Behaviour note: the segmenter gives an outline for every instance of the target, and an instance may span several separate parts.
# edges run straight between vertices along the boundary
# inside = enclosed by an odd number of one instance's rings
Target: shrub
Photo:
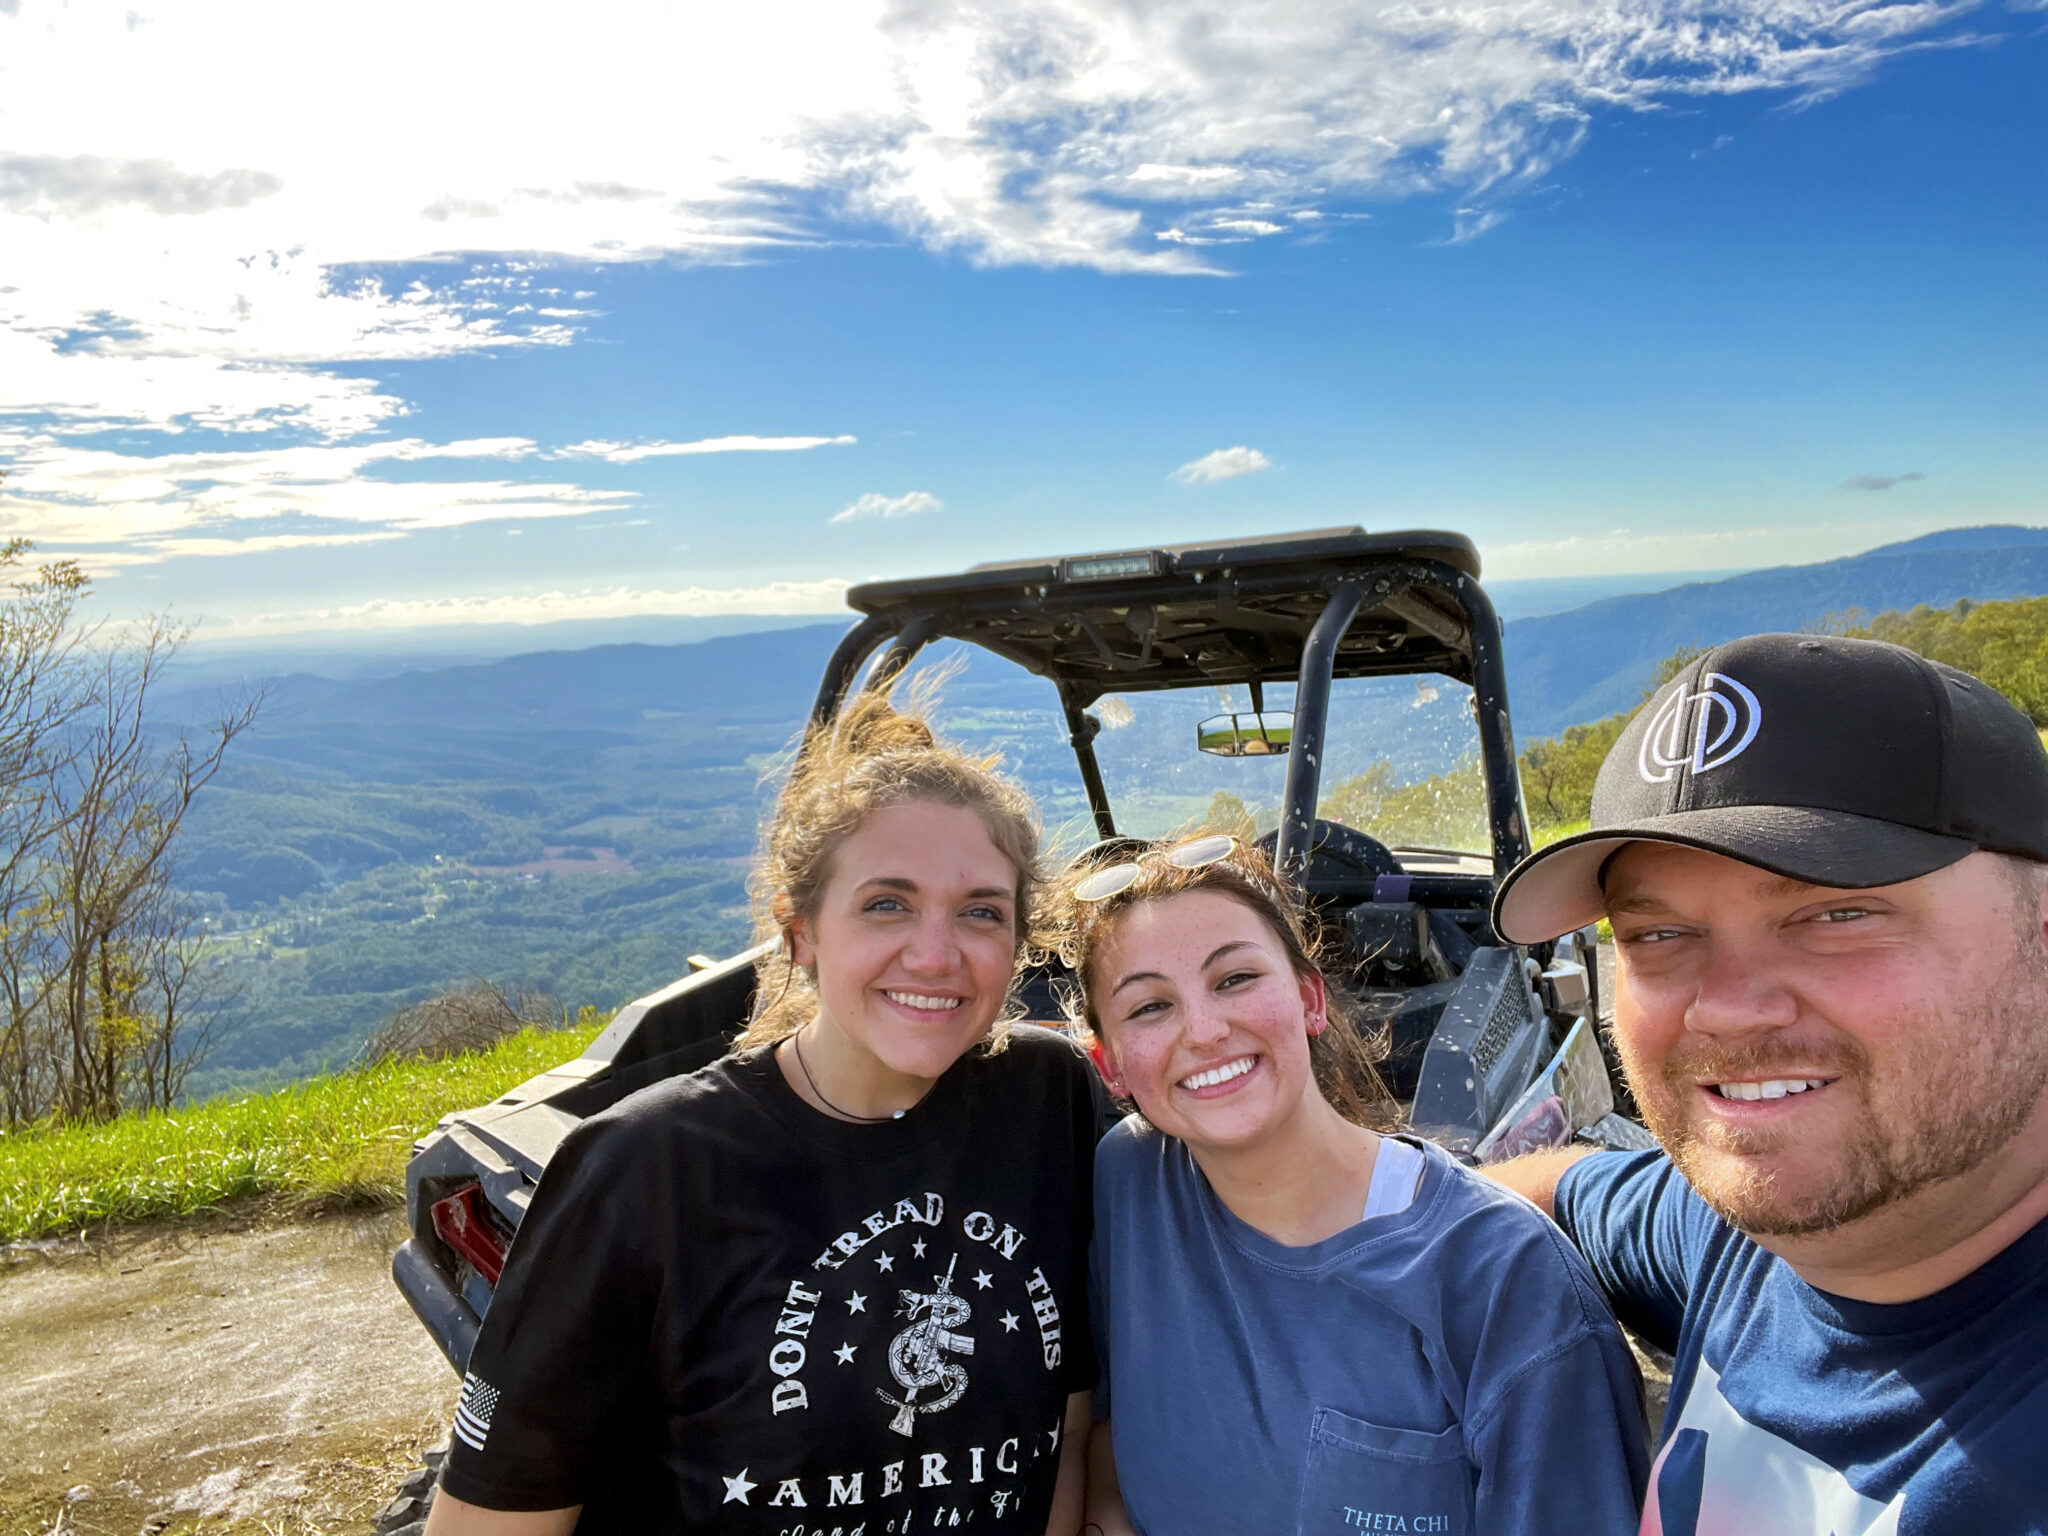
[[[529,1028],[546,1028],[561,1022],[557,1002],[546,993],[521,987],[505,989],[489,981],[478,979],[392,1013],[370,1036],[361,1051],[363,1061],[373,1064],[391,1060],[440,1060],[490,1048],[507,1037]]]

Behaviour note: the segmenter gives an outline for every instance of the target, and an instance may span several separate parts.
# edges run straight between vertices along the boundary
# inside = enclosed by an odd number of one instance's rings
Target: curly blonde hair
[[[1357,1001],[1326,960],[1326,946],[1293,890],[1282,882],[1262,850],[1236,838],[1223,859],[1193,868],[1177,868],[1164,857],[1176,844],[1161,844],[1137,857],[1138,875],[1128,887],[1102,900],[1084,902],[1071,895],[1072,884],[1090,869],[1125,861],[1113,853],[1070,870],[1050,905],[1045,924],[1051,945],[1072,972],[1077,984],[1064,998],[1071,1027],[1100,1038],[1102,1031],[1092,996],[1095,965],[1122,915],[1135,907],[1195,891],[1211,891],[1240,903],[1263,921],[1278,940],[1297,976],[1320,975],[1326,988],[1328,1027],[1309,1041],[1312,1070],[1322,1095],[1346,1120],[1377,1131],[1397,1128],[1400,1110],[1377,1069],[1390,1050],[1386,1027],[1367,1027]]]
[[[897,710],[888,687],[865,690],[850,700],[834,723],[808,728],[775,805],[749,880],[757,941],[775,945],[757,963],[756,1009],[735,1046],[744,1048],[774,1043],[793,1034],[815,1014],[818,1003],[814,977],[793,962],[792,922],[816,918],[837,849],[873,812],[917,801],[969,809],[981,819],[994,845],[1017,869],[1013,958],[1023,962],[1039,893],[1039,817],[1029,796],[996,771],[1000,758],[973,756],[939,737],[922,716],[934,702],[929,688],[912,695],[912,713]],[[999,1019],[989,1044],[999,1048],[1009,1020]]]

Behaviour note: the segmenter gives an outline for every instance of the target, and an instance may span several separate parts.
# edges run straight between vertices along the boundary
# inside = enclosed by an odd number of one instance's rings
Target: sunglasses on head
[[[1194,870],[1219,862],[1229,856],[1237,846],[1237,838],[1226,833],[1189,840],[1166,850],[1150,850],[1137,860],[1119,863],[1091,872],[1071,887],[1074,900],[1091,903],[1108,899],[1128,889],[1141,876],[1144,859],[1159,858],[1170,867],[1183,870]]]

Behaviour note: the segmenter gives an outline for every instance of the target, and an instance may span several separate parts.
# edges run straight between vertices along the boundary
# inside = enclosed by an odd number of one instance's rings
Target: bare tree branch
[[[162,617],[110,639],[77,623],[76,608],[89,583],[74,564],[58,561],[13,584],[14,598],[0,600],[0,1109],[10,1124],[54,1114],[103,1120],[130,1106],[171,1104],[210,1040],[222,1000],[192,911],[172,884],[175,841],[192,801],[220,770],[230,746],[257,718],[260,693],[231,702],[204,731],[167,731],[152,717],[151,702],[186,633]],[[19,539],[0,546],[0,570],[21,565],[30,547]]]

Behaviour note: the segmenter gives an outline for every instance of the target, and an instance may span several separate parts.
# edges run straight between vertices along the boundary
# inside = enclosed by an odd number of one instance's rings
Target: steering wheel
[[[1310,857],[1307,873],[1310,878],[1342,879],[1375,878],[1384,875],[1398,875],[1404,872],[1395,855],[1383,844],[1365,833],[1339,823],[1316,818],[1311,824]],[[1271,859],[1277,860],[1278,830],[1264,834],[1257,841],[1257,846]]]

